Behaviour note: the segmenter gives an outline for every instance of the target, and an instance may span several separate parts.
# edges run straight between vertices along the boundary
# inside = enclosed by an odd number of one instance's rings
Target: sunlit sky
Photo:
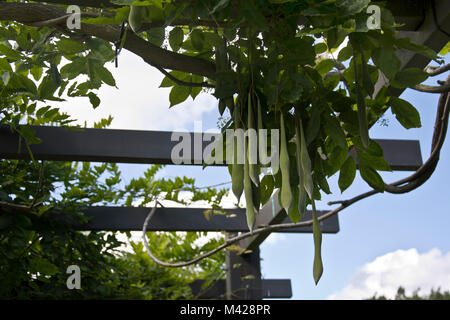
[[[399,286],[404,286],[408,292],[421,288],[421,293],[428,293],[432,287],[450,290],[450,211],[445,197],[449,196],[450,160],[450,141],[446,141],[442,150],[439,164],[432,178],[419,189],[404,195],[381,194],[359,202],[339,214],[340,233],[332,235],[324,235],[322,253],[324,265],[324,273],[318,285],[314,284],[312,272],[313,254],[313,234],[273,234],[262,244],[261,251],[263,277],[269,279],[292,279],[293,299],[357,299],[369,297],[376,293],[392,296]],[[105,87],[100,90],[99,95],[102,101],[99,107],[93,110],[87,98],[78,98],[54,104],[89,126],[100,119],[112,115],[114,119],[110,128],[123,129],[175,131],[181,129],[194,130],[194,121],[202,121],[203,131],[216,128],[219,115],[215,98],[209,93],[201,93],[193,102],[191,98],[181,104],[169,109],[169,88],[157,88],[164,76],[145,63],[136,55],[123,51],[119,58],[119,67],[108,66],[115,76],[118,88]],[[422,128],[405,130],[388,111],[386,115],[388,126],[375,125],[370,131],[371,138],[397,139],[419,139],[424,162],[430,153],[430,145],[439,95],[429,94],[406,90],[401,97],[415,105],[421,114]],[[172,177],[183,175],[196,178],[197,186],[204,186],[231,181],[227,168],[188,166],[166,166],[160,173],[160,177]],[[369,186],[357,175],[354,184],[341,195],[337,183],[338,174],[330,179],[333,195],[324,197],[317,209],[326,210],[328,201],[346,199],[368,190]],[[120,164],[125,181],[138,176],[149,166],[145,165]],[[410,174],[409,172],[382,173],[385,182],[395,181]],[[437,79],[444,79],[445,75],[430,79],[426,83],[435,85]]]

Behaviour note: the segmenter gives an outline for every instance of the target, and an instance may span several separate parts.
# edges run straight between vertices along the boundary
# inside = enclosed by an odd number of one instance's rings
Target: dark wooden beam
[[[386,161],[391,165],[392,170],[399,171],[416,171],[419,165],[420,167],[423,163],[420,146],[420,142],[417,140],[398,140],[378,139],[374,139],[380,146],[384,152],[384,157]],[[359,161],[355,158],[356,162]]]
[[[243,254],[239,254],[235,251],[229,250],[226,251],[226,300],[261,300],[263,297],[260,260],[260,249],[257,248],[250,252]]]
[[[226,299],[226,280],[221,279],[213,282],[209,285],[204,288],[206,280],[196,280],[190,284],[191,289],[194,296],[200,299]],[[291,298],[292,294],[291,279],[262,279],[262,298],[270,298],[274,299],[279,298]]]
[[[169,208],[158,208],[148,226],[148,231],[213,231],[246,232],[250,231],[248,230],[245,214],[245,209],[225,209],[226,215],[220,214],[211,214],[211,209],[201,208]],[[54,215],[55,218],[68,223],[78,230],[135,231],[141,231],[145,219],[149,212],[150,208],[140,207],[107,207],[99,206],[87,208],[84,214],[90,221],[86,224],[81,224],[69,214],[63,214],[59,213]],[[334,216],[323,221],[323,233],[337,233],[339,229],[338,217]],[[312,233],[312,227],[297,227],[288,229],[280,230],[280,232],[297,233]],[[258,215],[258,221],[266,221],[260,217],[268,214],[267,209]],[[282,219],[277,219],[276,221],[289,223],[291,221],[287,216]],[[322,215],[326,211],[321,211],[317,214]],[[279,216],[278,210],[276,211],[277,217]],[[305,217],[306,220],[311,217]]]
[[[102,129],[85,129],[77,131],[59,127],[39,126],[31,126],[38,138],[42,140],[41,144],[30,145],[34,158],[38,160],[67,161],[78,161],[156,164],[173,164],[172,150],[180,142],[171,140],[173,132]],[[376,140],[383,147],[385,158],[393,170],[416,170],[422,163],[419,141],[397,140]],[[21,151],[19,145],[20,136],[5,126],[0,126],[0,158],[11,159],[30,159],[23,142]],[[195,141],[202,141],[202,133],[190,133],[191,153],[183,156],[187,160],[192,160],[183,164],[203,165],[203,157],[194,155]],[[211,143],[209,139],[199,144],[203,154],[204,148]],[[209,138],[212,134],[204,134]]]

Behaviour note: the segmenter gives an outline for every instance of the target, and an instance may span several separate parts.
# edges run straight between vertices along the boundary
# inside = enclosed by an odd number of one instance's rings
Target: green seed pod
[[[130,10],[128,20],[129,24],[131,28],[135,33],[139,31],[139,30],[142,26],[142,22],[144,18],[145,8],[144,6],[130,6]]]
[[[244,164],[238,164],[238,151],[239,153],[237,142],[237,136],[233,137],[234,141],[233,153],[232,176],[232,190],[234,195],[235,195],[239,202],[244,189]],[[234,116],[235,130],[240,128],[240,103],[239,99],[236,103],[234,112]]]
[[[280,166],[282,178],[282,184],[280,192],[281,198],[280,198],[282,206],[288,214],[289,212],[293,197],[291,188],[290,183],[289,168],[290,169],[289,157],[286,138],[286,134],[283,114],[281,111],[280,122],[280,137],[281,141],[280,146]]]
[[[259,180],[259,169],[257,163],[258,156],[257,155],[258,149],[257,133],[255,129],[253,109],[251,95],[249,91],[248,98],[248,148],[249,168],[249,172],[251,179],[256,186],[259,186],[260,181]]]
[[[307,197],[306,192],[303,185],[305,179],[303,170],[301,162],[301,138],[300,129],[299,125],[296,125],[296,158],[297,170],[299,178],[298,199],[297,206],[298,204],[298,209],[300,214],[300,218],[302,217],[306,214],[307,204]]]
[[[311,163],[307,148],[303,127],[301,119],[298,119],[298,123],[300,139],[300,148],[301,146],[300,155],[300,161],[303,174],[303,186],[310,199],[313,200],[314,198],[313,196],[314,186],[312,178]]]
[[[238,138],[234,137],[235,142],[234,153],[234,162],[232,166],[232,190],[238,201],[239,202],[240,202],[240,198],[243,192],[244,186],[244,164],[240,164],[236,163],[237,161],[237,152],[238,154],[237,146],[237,142],[236,144],[237,139]]]
[[[315,204],[314,200],[312,200],[313,222],[313,227],[314,249],[314,256],[313,271],[313,275],[316,285],[319,281],[322,275],[323,271],[323,264],[321,254],[322,234],[320,228],[319,222],[317,216]]]
[[[245,156],[244,173],[244,187],[246,202],[246,209],[247,223],[250,231],[253,231],[254,223],[255,225],[256,215],[256,211],[254,206],[253,195],[252,182],[249,173],[248,154],[247,156],[247,152]]]

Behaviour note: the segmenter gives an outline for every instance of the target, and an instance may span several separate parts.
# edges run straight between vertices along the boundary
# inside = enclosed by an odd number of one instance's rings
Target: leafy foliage
[[[232,165],[233,191],[238,198],[245,192],[247,203],[247,221],[251,230],[260,207],[268,201],[273,189],[281,189],[280,203],[294,221],[299,220],[310,203],[315,208],[314,201],[321,199],[321,193],[331,193],[326,179],[339,172],[339,186],[342,192],[351,185],[356,173],[356,163],[348,155],[351,150],[357,158],[361,177],[376,191],[383,192],[386,185],[377,171],[390,171],[380,147],[370,138],[369,129],[390,108],[400,123],[407,129],[421,127],[420,115],[410,103],[391,95],[387,85],[403,89],[427,80],[428,74],[416,68],[401,69],[401,63],[394,53],[400,49],[414,52],[441,63],[437,53],[426,47],[412,43],[410,39],[397,37],[395,19],[382,1],[375,4],[381,7],[380,29],[370,29],[367,24],[369,0],[247,0],[200,0],[196,1],[134,0],[114,0],[115,7],[88,10],[98,16],[82,19],[87,26],[128,25],[124,38],[114,40],[116,46],[127,44],[131,32],[135,47],[146,46],[152,53],[164,55],[169,61],[166,65],[173,66],[175,60],[188,57],[193,61],[215,66],[215,73],[207,78],[202,70],[186,72],[186,68],[176,66],[159,86],[171,88],[169,102],[171,107],[199,94],[204,83],[215,88],[213,94],[219,101],[218,106],[220,114],[228,113],[232,118],[221,129],[278,129],[281,133],[280,170],[260,178],[261,166],[253,164],[253,155],[245,151],[245,165]],[[115,80],[105,65],[116,57],[110,40],[87,36],[81,32],[62,32],[60,28],[45,27],[37,28],[14,22],[0,22],[0,100],[1,124],[7,124],[25,138],[25,146],[38,142],[30,128],[19,124],[43,124],[58,123],[67,127],[71,122],[70,117],[49,106],[39,105],[76,97],[87,97],[94,108],[101,104],[96,92],[103,85],[116,86]],[[193,184],[191,180],[181,179],[148,183],[153,171],[120,190],[113,188],[119,181],[117,168],[111,165],[94,169],[112,174],[100,185],[89,184],[98,178],[86,163],[79,171],[74,166],[64,167],[67,175],[81,174],[81,186],[65,185],[66,190],[61,194],[62,204],[77,199],[76,205],[94,202],[118,202],[121,198],[129,206],[138,197],[142,206],[150,201],[151,187],[166,193],[167,199],[181,201],[176,187]],[[210,199],[216,207],[222,194],[194,193],[194,199]],[[320,229],[315,222],[314,234],[316,253],[320,256]],[[314,276],[317,283],[322,272],[321,258],[316,255]],[[374,89],[378,80],[384,80],[385,87]],[[17,191],[12,201],[21,201]],[[118,28],[105,28],[105,33]],[[145,61],[152,64],[151,58],[146,57]],[[56,271],[47,265],[49,272]]]
[[[0,201],[20,205],[26,205],[44,195],[44,203],[35,209],[22,212],[9,206],[0,205],[0,280],[2,284],[0,294],[1,298],[37,299],[89,299],[93,298],[150,299],[169,299],[192,298],[188,284],[196,278],[213,279],[223,277],[224,254],[205,259],[197,268],[170,270],[153,264],[142,248],[142,244],[132,243],[134,252],[126,252],[117,234],[109,232],[80,232],[72,229],[59,218],[64,213],[81,222],[86,221],[81,210],[88,205],[125,204],[141,200],[140,205],[146,204],[147,199],[142,199],[142,194],[147,193],[146,187],[152,180],[160,167],[154,166],[145,173],[145,177],[134,181],[120,189],[120,172],[115,164],[92,165],[85,163],[80,167],[76,164],[56,162],[45,162],[43,175],[39,186],[40,166],[32,162],[11,160],[1,160],[0,165]],[[204,251],[223,240],[214,240],[201,247],[191,244],[205,234],[199,233],[178,234],[174,233],[154,233],[148,232],[153,251],[164,253],[164,258],[175,257],[182,260]],[[156,187],[153,191],[171,194],[175,187],[192,187],[194,180],[185,178],[174,181],[154,180]],[[67,275],[66,270],[69,265],[78,265],[81,270],[81,290],[68,290],[66,286]],[[194,192],[194,199],[213,199],[223,193],[210,190],[206,192]],[[167,197],[176,201],[176,196]]]

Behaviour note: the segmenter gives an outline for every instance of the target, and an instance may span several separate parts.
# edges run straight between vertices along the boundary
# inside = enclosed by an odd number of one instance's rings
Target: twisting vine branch
[[[421,92],[432,93],[442,93],[450,91],[450,82],[448,82],[441,86],[432,86],[421,84],[415,85],[414,87],[410,87],[413,89]]]
[[[392,193],[404,193],[412,191],[421,185],[430,178],[436,167],[439,159],[439,154],[444,142],[447,130],[450,110],[450,93],[442,93],[439,101],[432,143],[432,152],[428,159],[415,173],[410,176],[387,185],[385,185],[385,191]],[[142,231],[142,236],[145,248],[147,253],[152,260],[159,265],[173,268],[189,266],[216,253],[241,240],[256,235],[260,233],[277,231],[281,229],[285,229],[297,227],[309,226],[313,225],[313,220],[309,220],[296,223],[287,223],[264,226],[255,229],[251,232],[244,233],[235,237],[227,239],[223,244],[214,249],[186,262],[174,263],[165,262],[160,260],[154,256],[150,249],[146,234],[147,226],[156,211],[157,206],[161,204],[157,201],[145,219]],[[380,191],[372,190],[346,200],[328,202],[328,205],[333,205],[340,204],[339,207],[329,211],[316,219],[320,222],[336,214],[355,203],[378,193]],[[450,76],[447,80],[450,80]]]
[[[434,76],[439,75],[445,72],[450,71],[450,64],[446,64],[448,65],[440,66],[428,66],[425,68],[425,72],[427,72],[430,76]]]

